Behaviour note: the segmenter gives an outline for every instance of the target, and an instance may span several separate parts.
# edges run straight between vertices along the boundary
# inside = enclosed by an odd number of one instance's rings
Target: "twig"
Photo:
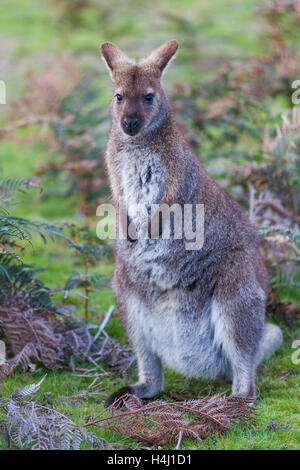
[[[94,338],[94,342],[98,339],[99,335],[103,332],[114,310],[114,306],[110,306],[110,307],[103,320]]]
[[[175,448],[173,449],[175,450],[179,450],[183,434],[183,433],[181,430],[179,433],[179,436],[177,444]]]

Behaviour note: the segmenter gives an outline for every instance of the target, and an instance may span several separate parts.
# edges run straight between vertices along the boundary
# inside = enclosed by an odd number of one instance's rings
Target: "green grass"
[[[226,434],[219,436],[214,436],[201,442],[190,439],[183,439],[182,446],[188,449],[300,449],[299,402],[299,366],[291,364],[291,350],[289,340],[273,358],[266,361],[258,368],[257,382],[260,398],[256,405],[258,414],[256,422],[250,425],[232,425]],[[89,379],[74,377],[71,372],[59,371],[47,371],[47,377],[36,397],[41,403],[54,406],[69,417],[79,424],[84,424],[86,416],[98,415],[103,409],[103,399],[116,388],[125,385],[126,380],[118,377],[106,367],[110,374],[99,381],[99,396],[95,399],[76,398],[85,392],[93,379]],[[230,390],[229,384],[221,385],[203,380],[187,379],[171,371],[166,368],[166,391],[161,398],[171,399],[176,391],[178,395],[183,390],[195,396],[202,390],[205,395],[209,386],[211,393]],[[40,369],[34,373],[27,373],[17,372],[2,383],[2,393],[7,396],[17,387],[39,381],[46,371]],[[118,442],[123,449],[132,448],[139,448],[140,444],[123,436],[93,427],[95,433],[111,442]],[[271,421],[278,422],[283,426],[290,426],[286,429],[270,429],[268,425]],[[0,448],[5,448],[5,445],[0,436]],[[284,377],[288,369],[290,375]],[[114,328],[111,334],[118,333]]]
[[[129,2],[99,1],[102,17],[88,10],[84,13],[80,25],[73,27],[61,23],[51,2],[35,0],[3,0],[1,4],[0,27],[2,43],[11,44],[10,66],[3,70],[3,79],[7,80],[10,100],[20,95],[23,89],[25,75],[28,69],[38,70],[59,51],[72,54],[82,67],[98,69],[106,91],[102,99],[107,102],[110,91],[109,79],[98,56],[98,48],[101,41],[112,40],[134,54],[137,49],[140,54],[174,35],[181,43],[178,59],[168,73],[167,85],[181,79],[191,81],[208,76],[217,68],[223,57],[241,58],[256,53],[263,53],[266,49],[265,33],[260,25],[260,19],[254,15],[255,1],[220,0],[216,2],[191,0],[184,2],[173,0],[147,2],[134,0]],[[292,351],[291,345],[300,327],[299,322],[291,329],[284,329],[285,343],[275,355],[259,367],[257,375],[257,384],[260,395],[257,405],[258,415],[256,423],[250,426],[233,425],[225,435],[212,437],[202,442],[183,438],[182,446],[191,449],[300,449],[300,365],[293,364],[291,360]],[[85,392],[92,379],[75,378],[72,373],[61,370],[49,373],[36,397],[40,401],[54,406],[78,423],[83,423],[87,415],[95,415],[102,411],[104,397],[127,382],[108,369],[109,374],[99,384],[103,394],[97,399],[77,399],[77,395]],[[24,260],[46,270],[38,275],[50,287],[63,286],[71,272],[81,268],[78,258],[61,240],[55,239],[44,244],[39,237],[34,237],[33,248],[27,247]],[[78,224],[82,223],[82,217],[77,210],[79,195],[75,194],[64,198],[57,195],[42,196],[36,188],[19,197],[19,204],[12,209],[13,214],[37,220],[44,220],[58,225],[67,220]],[[41,163],[52,158],[45,142],[26,146],[1,140],[0,145],[0,172],[7,177],[30,177]],[[173,391],[189,390],[192,395],[210,386],[212,393],[229,390],[231,385],[221,385],[203,380],[190,380],[166,369],[166,391],[162,398],[170,398]],[[39,380],[46,371],[42,368],[33,373],[18,371],[0,384],[0,390],[5,395],[10,394],[14,389]],[[92,296],[91,307],[93,323],[101,323],[102,314],[116,301],[110,287]],[[123,448],[137,448],[141,445],[115,433],[100,431],[95,427],[94,432],[112,442],[119,442]],[[124,342],[128,340],[116,314],[114,314],[107,329],[108,333]],[[111,275],[113,270],[113,261],[109,259],[93,268],[94,272]],[[64,302],[74,304],[79,315],[83,315],[83,302],[79,296],[73,294]],[[42,185],[46,191],[53,188],[59,183],[43,175]],[[268,428],[268,423],[272,420],[291,427],[285,430],[273,430]],[[282,298],[295,299],[293,292],[282,291]],[[62,295],[57,295],[57,300],[63,304]],[[0,448],[6,447],[0,436]],[[175,15],[172,20],[166,13]],[[104,13],[108,19],[103,21]]]

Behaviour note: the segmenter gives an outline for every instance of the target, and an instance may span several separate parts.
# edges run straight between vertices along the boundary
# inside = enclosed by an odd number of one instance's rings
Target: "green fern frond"
[[[25,192],[25,188],[26,190],[30,185],[29,181],[26,179],[21,178],[17,179],[13,178],[5,178],[1,180],[0,181],[0,200],[3,201],[9,200],[16,192]]]

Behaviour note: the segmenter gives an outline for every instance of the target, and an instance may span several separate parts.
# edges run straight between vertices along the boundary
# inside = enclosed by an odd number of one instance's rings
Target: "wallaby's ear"
[[[127,57],[123,52],[114,45],[112,43],[106,42],[102,44],[100,49],[102,57],[106,64],[108,68],[111,75],[113,77],[113,73],[118,66],[127,65],[125,64],[130,65],[134,63],[134,62]]]
[[[174,39],[167,42],[163,45],[154,51],[145,59],[141,63],[144,65],[148,65],[154,67],[158,69],[160,75],[162,76],[166,68],[175,57],[178,47],[178,43],[176,39]]]

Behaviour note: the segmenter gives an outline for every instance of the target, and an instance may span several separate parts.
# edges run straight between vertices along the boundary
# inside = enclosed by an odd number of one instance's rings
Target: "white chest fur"
[[[120,152],[117,157],[119,176],[120,176],[122,192],[127,206],[138,204],[144,204],[149,207],[150,205],[159,203],[164,191],[165,173],[165,167],[160,155],[146,148],[141,148]]]
[[[148,236],[149,209],[152,204],[159,204],[163,196],[165,184],[166,169],[162,157],[157,153],[153,152],[148,149],[130,149],[130,151],[122,151],[117,155],[118,169],[123,197],[125,202],[130,220],[128,231],[130,238],[137,238],[137,242],[132,250],[126,251],[125,257],[127,266],[131,266],[134,270],[142,273],[146,270],[153,281],[165,286],[166,282],[166,267],[157,265],[158,264],[154,261],[162,255],[165,247],[161,240],[151,240]],[[135,205],[143,206],[143,210]],[[133,229],[130,233],[130,225]]]

